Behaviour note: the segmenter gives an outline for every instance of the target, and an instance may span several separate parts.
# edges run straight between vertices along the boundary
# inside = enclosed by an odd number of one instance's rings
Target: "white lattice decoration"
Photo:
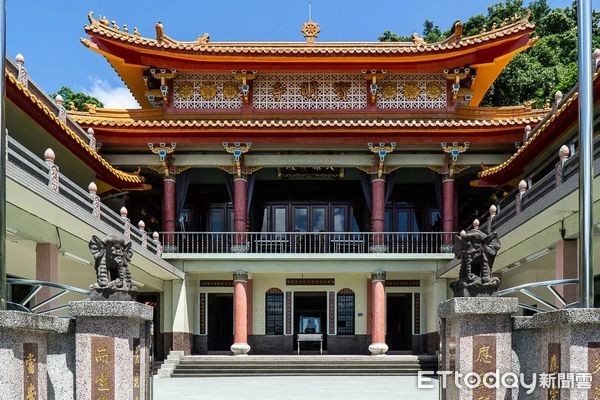
[[[444,76],[437,74],[386,74],[383,80],[378,82],[377,107],[381,109],[441,109],[447,107],[447,88]],[[432,93],[440,94],[432,97]],[[415,91],[418,87],[418,93]]]
[[[264,75],[258,74],[253,83],[253,105],[255,109],[288,109],[292,110],[301,109],[366,109],[367,101],[367,90],[365,81],[361,75],[333,74],[274,74]]]
[[[234,109],[242,107],[242,101],[241,84],[230,74],[179,74],[174,81],[173,104],[175,108],[184,109]],[[228,99],[224,93],[224,87],[228,85],[238,87],[237,94]],[[210,87],[214,84],[215,87],[214,96]],[[203,97],[203,89],[209,93]]]

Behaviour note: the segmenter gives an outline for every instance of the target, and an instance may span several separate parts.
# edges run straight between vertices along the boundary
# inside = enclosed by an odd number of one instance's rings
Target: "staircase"
[[[172,365],[168,375],[167,371],[159,376],[169,376],[177,378],[186,377],[215,377],[238,376],[300,376],[321,375],[340,376],[363,375],[416,375],[418,371],[437,371],[437,358],[433,356],[391,355],[382,357],[362,356],[335,356],[331,355],[317,356],[244,356],[240,357],[226,356],[185,356]]]

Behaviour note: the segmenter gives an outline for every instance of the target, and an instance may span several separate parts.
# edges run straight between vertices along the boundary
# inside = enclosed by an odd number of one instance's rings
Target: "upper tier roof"
[[[522,18],[515,18],[490,31],[471,36],[462,36],[462,23],[455,24],[454,34],[440,43],[427,43],[421,38],[417,37],[411,42],[211,42],[206,34],[191,42],[178,41],[165,34],[162,22],[156,23],[156,38],[141,37],[136,27],[132,33],[105,18],[95,19],[91,12],[85,30],[91,40],[81,39],[83,44],[106,57],[143,107],[149,106],[144,95],[145,88],[142,77],[143,69],[150,66],[192,71],[210,71],[255,70],[259,73],[276,69],[282,71],[281,64],[285,65],[284,71],[353,71],[383,69],[392,72],[411,71],[440,72],[445,68],[468,66],[477,71],[477,78],[473,85],[474,94],[470,105],[478,105],[494,80],[515,54],[528,48],[536,41],[530,38],[535,26],[529,22],[529,15]]]

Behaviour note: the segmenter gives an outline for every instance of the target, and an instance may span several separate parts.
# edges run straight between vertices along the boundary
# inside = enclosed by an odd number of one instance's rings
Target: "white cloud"
[[[92,82],[91,87],[82,90],[87,94],[96,98],[102,102],[105,108],[140,108],[137,102],[126,87],[122,86],[111,86],[111,84],[105,80],[100,79],[96,77],[97,78],[89,78]]]

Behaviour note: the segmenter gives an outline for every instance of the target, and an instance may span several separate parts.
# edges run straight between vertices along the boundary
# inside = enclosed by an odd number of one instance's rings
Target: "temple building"
[[[119,232],[134,243],[133,274],[142,291],[139,299],[155,306],[155,346],[159,359],[174,350],[192,354],[292,354],[301,350],[339,354],[434,353],[438,344],[437,304],[451,296],[449,283],[459,272],[452,248],[456,233],[474,224],[487,224],[498,231],[504,244],[495,265],[506,289],[538,281],[576,277],[576,183],[572,183],[576,167],[577,91],[561,96],[542,110],[531,106],[480,107],[491,85],[515,55],[535,45],[534,27],[524,15],[476,36],[464,36],[459,21],[448,39],[431,44],[416,35],[406,43],[330,43],[318,41],[319,25],[309,20],[302,28],[303,42],[213,42],[207,33],[188,43],[172,39],[160,21],[151,36],[90,13],[82,44],[106,59],[138,102],[141,109],[102,109],[90,105],[86,111],[73,110],[60,99],[50,99],[29,81],[22,56],[8,66],[9,192],[9,274],[14,277],[58,282],[85,288],[93,279],[93,268],[87,264],[86,235]],[[547,295],[519,295],[525,310],[553,306]],[[303,340],[305,334],[319,336],[318,343]]]

